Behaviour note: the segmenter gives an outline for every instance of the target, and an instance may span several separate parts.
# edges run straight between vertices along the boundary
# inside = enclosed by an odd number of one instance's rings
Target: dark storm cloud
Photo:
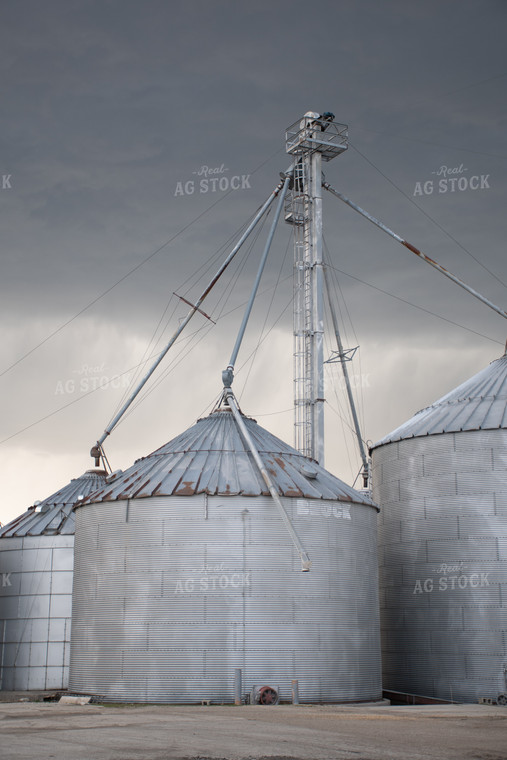
[[[73,321],[0,379],[6,401],[2,414],[5,438],[76,396],[55,393],[87,367],[102,367],[107,378],[128,370],[139,360],[173,290],[232,235],[267,196],[290,161],[284,151],[284,129],[309,109],[331,110],[350,127],[350,150],[324,168],[332,185],[502,306],[506,287],[480,264],[505,281],[505,195],[507,178],[505,4],[491,0],[408,3],[401,0],[316,0],[311,7],[299,0],[243,4],[226,0],[176,2],[4,0],[0,8],[1,116],[0,176],[11,180],[0,192],[2,368],[8,367],[65,322]],[[382,405],[369,401],[370,437],[380,437],[419,407],[499,353],[505,333],[504,321],[441,277],[334,198],[325,197],[326,241],[333,266],[342,271],[340,283],[356,332],[373,368],[371,397],[382,394]],[[15,439],[14,472],[30,466],[34,452],[52,452],[55,439],[67,440],[68,451],[84,450],[104,426],[118,400],[110,388],[96,402],[84,400]],[[226,176],[248,177],[244,187],[234,192],[177,194],[178,184],[193,180],[201,167],[227,167]],[[196,367],[218,365],[229,354],[238,314],[224,327],[219,325],[197,352]],[[266,280],[276,279],[288,242],[289,228],[281,225]],[[130,421],[121,444],[126,452],[135,437],[141,454],[146,426]],[[479,187],[440,192],[439,180],[479,177]],[[256,263],[250,263],[233,286],[237,306],[246,294]],[[435,370],[423,388],[416,387],[426,365],[444,367],[446,351],[454,366],[447,376]],[[361,283],[360,279],[422,307],[425,313]],[[200,409],[215,392],[191,385]],[[485,339],[431,316],[428,310],[486,335]],[[397,390],[405,377],[415,395],[405,401]],[[262,383],[257,380],[252,405],[263,409]],[[143,418],[157,418],[155,392]],[[263,324],[269,296],[253,323]],[[278,327],[290,331],[290,315],[286,314]],[[461,174],[437,174],[443,167]]]

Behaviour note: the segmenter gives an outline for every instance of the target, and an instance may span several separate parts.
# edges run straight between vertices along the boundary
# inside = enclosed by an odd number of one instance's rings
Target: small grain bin
[[[233,702],[235,670],[242,669],[243,696],[258,687],[270,686],[284,699],[290,699],[292,679],[298,679],[301,702],[377,700],[381,697],[376,538],[377,508],[368,500],[248,418],[241,417],[310,556],[312,571],[303,573],[296,550],[230,410],[223,406],[153,453],[141,459],[77,508],[70,678],[69,689],[98,696],[107,701],[197,703],[206,700],[221,703]]]
[[[384,688],[469,703],[482,698],[505,702],[507,659],[507,359],[505,355],[421,412],[373,446],[373,497],[380,506],[379,547]]]
[[[104,484],[105,472],[91,469],[2,528],[0,534],[0,689],[7,690],[60,689],[67,687],[70,638],[74,532],[74,516],[72,509],[76,502]]]

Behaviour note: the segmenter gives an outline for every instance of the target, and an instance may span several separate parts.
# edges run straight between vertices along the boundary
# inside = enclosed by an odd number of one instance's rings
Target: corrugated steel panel
[[[377,509],[367,495],[358,493],[250,420],[244,422],[312,561],[311,573],[302,573],[300,557],[230,411],[220,409],[120,475],[79,505],[76,514],[76,565],[74,579],[70,688],[111,700],[145,702],[232,702],[234,669],[243,668],[245,692],[261,682],[281,687],[284,698],[289,696],[291,679],[299,677],[301,701],[351,701],[381,697],[376,530]]]
[[[371,449],[396,441],[423,436],[454,432],[499,429],[507,429],[507,354],[500,358],[428,407],[420,411],[409,420],[376,443]]]
[[[106,472],[92,470],[83,474],[33,508],[11,522],[0,531],[0,655],[0,690],[61,689],[67,687],[70,644],[73,569],[73,552],[75,523],[72,509],[77,500],[97,489],[104,481]]]
[[[84,503],[162,496],[191,496],[195,494],[257,496],[267,496],[269,492],[230,411],[222,409],[199,421],[195,425],[148,456],[138,460],[135,464],[89,498]],[[258,425],[255,420],[244,417],[244,421],[280,496],[314,499],[340,500],[371,504],[367,495],[359,493],[306,457]]]
[[[414,438],[376,448],[373,452],[373,494],[381,509],[379,525],[379,546],[383,564],[380,577],[384,688],[473,703],[480,697],[495,699],[507,690],[507,553],[501,550],[507,543],[507,515],[500,507],[507,493],[507,469],[493,469],[495,452],[504,450],[507,443],[507,430],[497,429],[447,433]],[[424,476],[410,465],[414,459],[423,462]],[[391,456],[391,447],[397,447],[397,458]],[[377,473],[382,473],[382,484],[377,484]]]
[[[72,535],[74,531],[74,516],[72,510],[77,501],[97,490],[104,484],[107,472],[100,470],[89,470],[79,477],[71,480],[68,484],[41,502],[10,522],[0,529],[0,538],[61,534]]]
[[[81,506],[76,513],[76,543],[71,655],[69,689],[116,701],[190,703],[208,699],[218,702],[233,702],[234,668],[243,668],[244,693],[257,684],[279,686],[283,699],[290,699],[291,679],[299,679],[300,699],[305,702],[375,700],[381,697],[376,531],[377,511],[371,504],[282,497],[283,504],[310,555],[313,567],[309,573],[302,573],[300,559],[270,497],[202,495],[157,497],[154,520],[149,509],[152,498]]]
[[[0,575],[2,582],[0,589],[0,690],[18,690],[67,688],[70,642],[74,535],[38,535],[19,538],[3,537],[0,543]]]

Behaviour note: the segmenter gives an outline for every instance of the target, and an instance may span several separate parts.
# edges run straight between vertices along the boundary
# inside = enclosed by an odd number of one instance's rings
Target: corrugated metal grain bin
[[[221,408],[176,438],[136,463],[76,510],[76,542],[70,679],[69,688],[107,700],[141,702],[195,703],[200,701],[233,702],[234,669],[243,671],[243,695],[256,686],[268,685],[279,691],[282,699],[290,699],[291,679],[298,679],[301,702],[373,700],[381,698],[376,531],[377,510],[370,501],[247,418],[243,418],[312,561],[312,570],[304,574],[291,538],[239,432],[231,412]]]
[[[373,446],[373,497],[381,508],[379,531],[380,577],[384,688],[470,703],[482,698],[495,700],[507,692],[507,356],[503,356]]]
[[[104,483],[105,473],[101,471],[89,471],[0,529],[0,689],[7,690],[62,689],[67,687],[70,640],[74,534],[74,517],[72,509],[77,501],[98,488]]]

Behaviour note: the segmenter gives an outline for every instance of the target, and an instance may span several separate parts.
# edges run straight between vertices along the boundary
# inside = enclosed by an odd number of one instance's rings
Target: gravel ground
[[[1,701],[0,706],[0,757],[4,760],[176,760],[352,760],[507,760],[507,707],[472,705],[404,706],[281,705],[273,707],[251,706],[202,706],[66,705],[55,703]]]

